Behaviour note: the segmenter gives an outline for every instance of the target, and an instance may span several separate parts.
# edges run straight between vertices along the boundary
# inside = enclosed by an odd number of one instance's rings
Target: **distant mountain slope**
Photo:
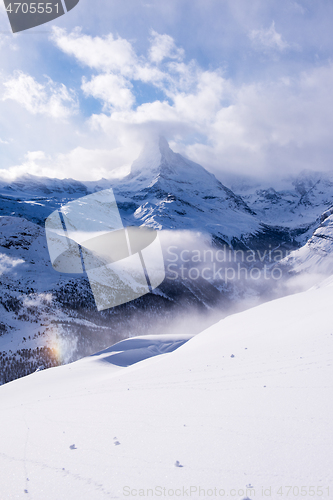
[[[333,207],[322,214],[318,228],[316,229],[311,237],[303,247],[291,253],[284,261],[291,268],[292,272],[297,273],[304,272],[308,274],[318,275],[316,279],[318,282],[320,274],[325,277],[333,275]]]
[[[71,179],[60,180],[44,178],[27,175],[11,183],[0,183],[0,216],[11,216],[20,217],[43,226],[45,220],[50,214],[50,213],[69,201],[78,197],[88,195],[88,190],[86,186]]]
[[[255,182],[244,179],[239,179],[231,183],[232,189],[241,196],[251,209],[256,212],[257,216],[265,223],[269,225],[277,225],[288,228],[296,233],[296,240],[303,245],[311,236],[313,232],[319,225],[321,214],[328,209],[333,206],[333,173],[315,172],[305,170],[296,176],[291,176],[283,181],[279,181],[279,187],[275,188],[266,183]]]

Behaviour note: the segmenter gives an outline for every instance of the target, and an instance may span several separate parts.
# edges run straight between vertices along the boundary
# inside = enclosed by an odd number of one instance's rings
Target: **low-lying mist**
[[[37,293],[21,289],[19,294],[13,292],[20,286],[11,270],[13,297],[9,287],[3,299],[4,307],[13,320],[12,325],[3,324],[2,336],[15,330],[17,338],[22,335],[23,340],[17,342],[17,347],[9,351],[10,359],[6,361],[7,353],[2,351],[2,370],[7,375],[3,380],[8,381],[36,370],[36,366],[41,362],[45,367],[68,363],[107,348],[121,340],[132,337],[145,335],[198,334],[227,316],[280,297],[304,291],[320,283],[330,275],[330,267],[312,268],[302,272],[294,265],[297,260],[297,251],[292,253],[270,245],[266,248],[255,249],[251,248],[233,249],[216,245],[208,234],[186,231],[162,231],[158,232],[162,248],[166,275],[162,284],[151,292],[130,302],[102,311],[97,310],[87,277],[63,276],[59,287],[51,289],[47,287]],[[15,367],[13,374],[9,373],[8,362]]]

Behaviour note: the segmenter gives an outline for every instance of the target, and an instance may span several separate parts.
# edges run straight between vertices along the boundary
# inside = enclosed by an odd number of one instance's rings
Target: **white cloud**
[[[130,81],[137,81],[151,84],[162,89],[175,84],[179,79],[179,84],[189,78],[189,70],[193,68],[193,64],[185,65],[181,63],[184,53],[183,49],[177,48],[173,39],[168,35],[160,35],[153,31],[153,36],[147,58],[136,54],[130,42],[120,37],[115,39],[111,33],[103,38],[98,36],[94,37],[82,34],[81,29],[76,29],[68,34],[64,29],[53,28],[51,39],[67,55],[74,56],[79,63],[105,74],[118,76],[117,87],[120,83],[122,89],[131,87]],[[161,62],[167,58],[174,60],[165,64],[163,68],[159,67]],[[99,79],[100,84],[107,82],[107,78]],[[112,85],[116,84],[114,79]],[[103,94],[105,93],[103,84]]]
[[[206,128],[207,144],[194,144],[186,147],[183,151],[200,163],[208,162],[217,172],[222,163],[226,170],[251,174],[269,175],[275,172],[285,174],[307,168],[315,170],[332,170],[331,156],[333,152],[330,135],[333,125],[333,117],[331,113],[333,98],[331,90],[333,83],[333,65],[328,65],[302,74],[293,79],[282,79],[276,82],[250,84],[235,88],[230,105],[221,107]]]
[[[249,34],[249,37],[253,43],[256,48],[260,50],[267,50],[284,51],[291,46],[282,38],[282,35],[277,32],[275,28],[275,22],[273,21],[270,27],[267,29],[252,30]]]
[[[149,52],[149,57],[152,62],[157,64],[162,62],[165,58],[169,58],[174,59],[181,61],[184,57],[184,50],[177,47],[172,37],[166,34],[161,35],[152,29],[152,35],[151,44]]]
[[[18,46],[14,41],[13,37],[11,36],[5,35],[0,33],[0,49],[2,49],[2,57],[4,56],[5,52],[6,51],[11,50],[16,51],[18,50]],[[12,54],[9,56],[12,57]],[[1,2],[0,4],[1,6]]]
[[[74,56],[79,62],[102,72],[88,81],[83,78],[82,89],[86,94],[102,100],[104,104],[104,113],[91,118],[90,122],[95,128],[99,126],[109,132],[116,122],[129,126],[146,124],[150,122],[169,123],[188,123],[190,127],[198,127],[212,119],[220,104],[220,100],[226,96],[226,89],[230,86],[218,71],[204,71],[193,61],[186,63],[181,61],[185,52],[177,47],[172,37],[152,31],[152,38],[147,58],[137,55],[128,41],[119,38],[115,40],[112,35],[102,38],[83,35],[79,29],[70,34],[56,28],[51,38],[65,52]],[[165,101],[147,102],[134,108],[135,98],[133,88],[133,81],[146,83],[161,90],[165,96]],[[124,66],[113,63],[120,60],[124,61]],[[165,59],[173,59],[157,68]],[[108,110],[111,115],[105,114]]]
[[[115,148],[111,150],[88,149],[81,146],[72,150],[68,153],[61,153],[53,156],[47,155],[42,151],[34,151],[26,153],[24,162],[5,170],[0,170],[0,179],[7,181],[11,181],[27,173],[38,176],[46,176],[52,178],[72,178],[83,181],[96,180],[104,178],[118,178],[127,175],[130,171],[130,165],[133,158],[128,156],[128,149],[124,148]],[[135,156],[139,153],[139,149],[133,144]]]
[[[121,37],[115,38],[110,34],[103,38],[98,36],[94,37],[82,34],[80,29],[76,29],[69,34],[63,29],[55,27],[51,38],[60,49],[65,53],[74,57],[81,63],[93,69],[109,72],[115,71],[125,76],[132,76],[137,61],[137,57],[130,43]]]
[[[191,92],[186,93],[175,89],[167,93],[173,102],[163,101],[157,101],[142,104],[135,109],[116,112],[108,117],[104,115],[95,115],[92,120],[95,126],[100,125],[102,129],[107,130],[110,122],[114,123],[118,122],[123,124],[132,125],[139,125],[154,124],[159,128],[161,133],[171,129],[180,132],[186,128],[187,131],[191,129],[204,132],[206,127],[214,121],[217,113],[221,107],[221,100],[229,95],[230,89],[230,85],[217,72],[206,72],[198,73],[194,87]]]
[[[90,116],[86,121],[70,118],[63,130],[57,129],[57,144],[61,144],[57,152],[45,150],[45,157],[35,152],[43,149],[43,121],[33,125],[40,127],[41,139],[29,147],[35,153],[30,153],[9,172],[14,175],[27,171],[40,175],[77,178],[81,180],[123,175],[137,155],[146,135],[164,134],[170,139],[175,149],[217,173],[223,170],[243,173],[288,172],[305,168],[323,170],[331,168],[333,149],[330,133],[333,127],[332,106],[333,65],[328,64],[291,76],[269,80],[269,76],[260,81],[242,84],[226,78],[221,69],[203,70],[196,61],[181,60],[183,53],[179,52],[173,39],[154,33],[153,43],[148,47],[146,56],[137,54],[129,41],[109,35],[103,38],[87,36],[78,30],[68,34],[63,30],[55,29],[53,35],[54,43],[83,66],[88,67],[86,76],[82,81],[81,87],[84,94],[103,101],[103,112]],[[59,87],[51,81],[43,85],[27,75],[20,73],[15,77],[6,90],[33,113],[47,114],[53,93],[59,97]],[[159,98],[149,98],[140,105],[138,97],[141,83],[145,83],[154,92],[159,90]],[[272,26],[271,46],[284,51],[285,43]],[[60,99],[61,106],[69,103]],[[153,46],[157,51],[152,57]],[[119,63],[124,58],[124,67]]]
[[[39,160],[45,160],[47,157],[43,151],[28,151],[26,155],[25,156],[28,162],[33,162]]]
[[[62,84],[57,84],[49,78],[45,84],[38,83],[33,77],[20,71],[19,71],[2,83],[5,89],[2,98],[3,101],[8,99],[16,101],[32,114],[44,114],[58,119],[62,119],[66,118],[75,112],[77,105],[74,94],[70,91]]]
[[[81,87],[85,94],[104,101],[105,106],[103,110],[107,110],[110,106],[111,109],[127,109],[131,108],[135,101],[135,98],[131,90],[132,85],[125,78],[120,75],[110,74],[101,74],[94,77],[89,81],[84,78]]]

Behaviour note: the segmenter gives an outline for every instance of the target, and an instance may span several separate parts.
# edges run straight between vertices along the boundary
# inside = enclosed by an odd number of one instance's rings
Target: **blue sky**
[[[330,0],[281,1],[261,0],[146,0],[83,0],[68,14],[43,26],[13,35],[1,0],[0,21],[0,132],[1,176],[9,179],[27,172],[39,175],[76,178],[84,180],[125,175],[146,140],[159,134],[165,135],[173,149],[202,164],[221,179],[228,173],[267,176],[295,174],[303,169],[328,170],[332,168],[333,96],[332,34],[333,4]]]

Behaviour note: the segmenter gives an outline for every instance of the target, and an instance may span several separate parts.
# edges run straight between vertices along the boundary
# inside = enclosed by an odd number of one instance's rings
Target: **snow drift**
[[[1,413],[0,443],[0,464],[3,479],[0,485],[0,497],[8,499],[31,498],[38,500],[66,498],[81,499],[133,498],[137,496],[152,498],[179,496],[197,499],[210,497],[223,498],[287,498],[287,491],[300,492],[328,497],[332,486],[332,374],[333,336],[331,308],[333,292],[332,286],[325,286],[274,301],[226,318],[187,342],[176,351],[142,361],[125,368],[103,361],[104,354],[89,357],[69,365],[42,371],[0,387]]]

